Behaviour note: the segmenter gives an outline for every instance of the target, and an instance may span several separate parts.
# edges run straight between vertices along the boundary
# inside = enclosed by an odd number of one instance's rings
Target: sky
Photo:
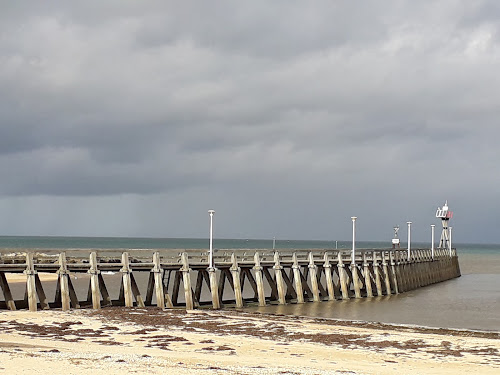
[[[434,213],[447,199],[454,216],[451,222],[454,242],[500,243],[497,216],[499,211],[500,111],[500,2],[492,0],[460,1],[250,1],[50,1],[0,0],[0,235],[208,237],[210,209],[214,209],[214,237],[343,240],[351,239],[351,216],[357,216],[357,240],[391,241],[395,224],[401,226],[400,237],[406,238],[406,221],[412,221],[412,240],[430,241],[430,224],[441,226]]]

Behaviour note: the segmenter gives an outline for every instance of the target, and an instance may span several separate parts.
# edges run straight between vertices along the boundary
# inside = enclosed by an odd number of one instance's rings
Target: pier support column
[[[125,306],[128,307],[133,307],[133,298],[131,278],[131,271],[129,265],[129,255],[127,251],[122,254],[122,268],[120,271],[122,274],[122,279],[124,296]]]
[[[342,254],[339,250],[338,257],[338,266],[337,264],[339,274],[339,278],[341,289],[342,295],[342,299],[346,300],[349,299],[349,289],[347,283],[347,277],[346,272],[344,268],[345,267],[343,262],[342,255]]]
[[[430,265],[429,255],[427,250],[422,250],[422,261],[423,259],[422,266],[422,272],[423,286],[426,286],[430,284],[430,274],[429,263]]]
[[[386,295],[390,295],[392,294],[388,267],[386,260],[385,254],[386,253],[382,252],[382,264],[384,276],[384,280],[386,288]]]
[[[394,289],[394,294],[399,294],[398,281],[398,279],[396,273],[396,267],[393,251],[389,252],[389,256],[391,268],[391,273]]]
[[[401,293],[405,292],[405,283],[403,271],[403,268],[401,260],[401,255],[399,251],[396,251],[395,256],[395,265],[398,284],[398,292]]]
[[[233,281],[233,285],[235,296],[236,307],[238,308],[242,308],[243,306],[243,302],[240,278],[241,270],[239,266],[238,265],[237,259],[235,253],[233,252],[231,256],[231,259],[232,265],[230,269]]]
[[[259,306],[264,306],[266,305],[264,289],[263,280],[262,267],[261,267],[259,254],[257,251],[254,256],[254,261],[255,265],[253,268],[255,272],[255,278],[257,286],[258,298],[259,302]]]
[[[404,280],[405,287],[405,291],[409,291],[413,289],[412,279],[411,266],[409,258],[406,257],[406,254],[402,254],[403,256],[404,262],[403,266],[404,276],[405,282]]]
[[[292,263],[293,261],[292,268],[294,277],[294,281],[297,297],[297,303],[301,304],[304,303],[304,293],[302,283],[300,268],[297,257],[296,253],[294,252],[292,256]]]
[[[37,311],[37,305],[36,284],[35,276],[37,272],[34,268],[33,253],[26,253],[26,269],[24,272],[27,277],[27,282],[26,286],[29,310],[32,311]]]
[[[286,294],[284,282],[282,272],[283,272],[283,268],[280,264],[280,259],[279,252],[276,251],[274,254],[274,260],[275,264],[273,268],[274,268],[275,272],[275,277],[278,294],[278,302],[281,306],[282,305],[286,304]]]
[[[325,251],[324,258],[324,262],[323,266],[325,273],[326,282],[328,294],[328,300],[331,301],[335,300],[334,286],[333,283],[332,272],[331,265],[329,261],[328,253],[326,252]]]
[[[420,252],[418,249],[415,253],[414,261],[415,267],[416,287],[418,288],[422,286],[423,285],[422,281],[421,266]]]
[[[418,260],[416,254],[412,256],[412,265],[411,263],[413,285],[413,289],[417,289],[420,285],[419,283],[418,270]]]
[[[373,266],[375,277],[375,281],[377,292],[377,296],[381,296],[383,295],[383,291],[382,287],[381,278],[380,266],[378,262],[378,257],[377,252],[373,252]]]
[[[88,272],[90,275],[91,292],[92,296],[92,301],[93,309],[101,309],[101,298],[99,280],[99,276],[100,272],[98,269],[97,256],[96,252],[92,252],[89,258],[90,264],[90,268]]]
[[[59,253],[59,261],[60,267],[58,271],[57,270],[59,281],[60,290],[61,296],[61,307],[63,311],[70,310],[70,298],[69,283],[68,281],[69,277],[69,273],[67,267],[66,252]]]
[[[309,251],[309,264],[308,266],[309,270],[309,274],[313,296],[313,300],[314,302],[318,302],[320,301],[320,297],[318,284],[317,273],[317,268],[314,262],[313,253]]]
[[[351,267],[351,271],[355,296],[355,298],[361,298],[361,282],[359,276],[359,271],[356,264],[352,262]]]
[[[363,263],[364,271],[365,287],[367,295],[368,299],[369,298],[373,297],[372,285],[371,280],[369,264],[367,260],[366,252],[363,252]]]
[[[155,294],[157,307],[159,307],[165,310],[165,296],[163,284],[160,256],[159,252],[153,252],[153,268],[151,271],[153,274],[155,285]]]
[[[212,297],[212,305],[213,309],[220,309],[220,305],[219,292],[217,276],[217,268],[213,267],[209,267],[211,268],[208,268],[208,272],[209,276],[211,293]]]
[[[186,310],[194,310],[194,305],[192,289],[191,283],[190,272],[191,270],[189,266],[188,257],[188,253],[182,253],[181,257],[182,265],[183,265],[181,269],[184,288],[186,308]]]
[[[415,271],[415,267],[414,260],[409,260],[409,262],[407,265],[407,271],[410,290],[413,290],[417,288],[416,282]]]
[[[6,277],[4,272],[0,272],[0,287],[2,290],[5,298],[6,304],[8,309],[13,311],[16,310],[16,306]]]

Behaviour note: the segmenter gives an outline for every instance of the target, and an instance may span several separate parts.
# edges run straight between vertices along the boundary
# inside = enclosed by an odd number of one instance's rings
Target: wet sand
[[[470,373],[493,374],[500,372],[500,334],[495,332],[477,332],[462,330],[434,329],[297,317],[274,316],[234,311],[201,311],[187,312],[180,310],[162,311],[156,308],[132,309],[114,307],[100,310],[44,311],[0,311],[0,372],[5,374],[27,372],[97,374],[123,373],[180,374],[444,374]]]
[[[6,277],[9,283],[26,283],[26,275],[23,273],[5,273]],[[39,272],[38,274],[40,278],[41,281],[57,281],[58,275],[57,273],[53,273]]]

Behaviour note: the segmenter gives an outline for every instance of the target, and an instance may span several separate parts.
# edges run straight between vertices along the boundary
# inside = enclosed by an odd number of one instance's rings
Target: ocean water
[[[458,278],[397,295],[339,301],[315,303],[280,305],[261,307],[250,307],[251,310],[266,313],[376,322],[444,328],[465,329],[488,331],[500,331],[500,245],[468,245],[455,244],[458,253],[462,276]]]
[[[263,307],[248,307],[248,311],[257,311],[265,313],[293,315],[414,325],[449,328],[500,331],[500,245],[454,244],[458,251],[462,277],[397,295],[355,300],[299,304],[275,305]],[[208,249],[208,239],[154,238],[122,238],[56,237],[32,237],[0,236],[0,251],[28,248],[53,249],[129,249]],[[307,241],[281,240],[277,239],[275,243],[277,249],[351,249],[351,243],[342,241]],[[214,249],[270,249],[273,245],[273,239],[214,239]],[[357,248],[387,248],[390,244],[381,242],[357,242]],[[416,243],[412,247],[430,247],[430,244]]]

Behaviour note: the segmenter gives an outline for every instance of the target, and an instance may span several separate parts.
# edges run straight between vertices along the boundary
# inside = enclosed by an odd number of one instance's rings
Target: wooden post
[[[59,261],[60,267],[58,271],[58,276],[60,285],[61,301],[61,306],[63,311],[70,310],[70,300],[69,285],[68,281],[69,275],[67,267],[66,255],[65,251],[59,254]]]
[[[263,281],[262,268],[260,262],[259,253],[255,251],[254,260],[255,265],[253,268],[255,272],[255,278],[257,286],[258,294],[259,306],[265,306],[266,304],[264,290]]]
[[[133,307],[133,299],[131,278],[130,275],[131,271],[129,265],[129,256],[127,251],[122,254],[122,268],[120,271],[122,274],[122,282],[124,294],[125,306],[128,307]]]
[[[134,276],[132,272],[133,271],[130,272],[131,286],[132,292],[135,299],[138,307],[144,308],[146,306],[142,297]]]
[[[232,265],[230,269],[232,277],[233,283],[233,290],[234,288],[236,306],[237,308],[241,308],[243,307],[243,303],[241,283],[241,270],[239,266],[238,265],[237,259],[235,253],[233,252],[231,256],[231,261]]]
[[[386,260],[385,254],[386,253],[382,252],[382,264],[384,276],[385,285],[386,289],[386,295],[390,295],[392,294],[391,289],[390,279],[389,275],[388,266]]]
[[[349,289],[347,283],[347,277],[346,272],[344,268],[345,267],[343,262],[342,255],[342,254],[339,250],[338,257],[338,266],[337,264],[339,275],[340,283],[342,295],[342,299],[346,300],[349,299]]]
[[[104,281],[104,279],[101,273],[98,274],[99,286],[100,292],[102,296],[104,306],[105,305],[112,305],[111,297],[110,296]]]
[[[408,268],[407,266],[408,272],[408,278],[410,285],[410,289],[413,290],[417,288],[416,282],[415,269],[415,260],[409,258],[408,261]]]
[[[405,284],[404,275],[402,271],[403,268],[401,260],[401,255],[399,251],[396,251],[395,255],[396,271],[397,278],[398,282],[398,292],[401,293],[405,291]]]
[[[90,282],[92,299],[92,303],[93,309],[97,310],[101,308],[101,298],[99,281],[99,277],[100,271],[98,270],[97,253],[92,251],[89,257],[90,267],[88,272],[90,275]]]
[[[423,286],[426,286],[430,284],[430,283],[429,260],[427,250],[422,250],[422,266],[421,264],[422,270],[422,278]]]
[[[159,252],[153,252],[153,268],[151,271],[153,274],[155,286],[156,305],[164,310],[165,310],[165,295],[163,285],[162,273],[160,261],[160,256]]]
[[[26,269],[24,272],[27,276],[27,294],[29,310],[32,311],[37,311],[37,300],[35,278],[36,272],[34,268],[33,253],[26,253]]]
[[[209,267],[208,270],[209,277],[210,283],[210,287],[212,298],[212,305],[213,309],[220,309],[219,290],[218,286],[217,273],[217,269],[214,267]]]
[[[363,252],[363,261],[364,273],[365,285],[366,293],[368,298],[373,297],[372,285],[371,281],[369,264],[367,260],[366,252]]]
[[[39,276],[37,272],[35,275],[35,281],[36,291],[40,305],[43,310],[46,310],[50,308],[45,293],[43,289],[43,286],[39,277]]]
[[[396,268],[394,259],[394,255],[392,251],[389,252],[389,253],[391,268],[391,272],[393,280],[394,290],[394,292],[395,294],[399,294],[398,285],[398,281],[396,273]]]
[[[16,306],[6,277],[4,272],[0,272],[0,287],[2,290],[5,298],[6,304],[8,309],[13,311],[16,310]]]
[[[361,285],[359,276],[358,271],[359,271],[356,264],[352,262],[351,267],[351,271],[353,283],[354,288],[355,298],[361,298],[361,293],[360,288],[361,290]]]
[[[317,268],[314,262],[313,253],[309,251],[309,264],[308,266],[309,270],[309,274],[313,296],[313,300],[314,302],[318,302],[320,301],[320,297],[318,285],[317,274]]]
[[[379,267],[377,252],[373,252],[373,266],[375,277],[375,281],[377,292],[377,296],[381,296],[383,295],[383,291],[382,287],[380,269],[380,265]]]
[[[407,262],[405,252],[400,252],[399,255],[399,259],[398,261],[399,265],[399,269],[401,277],[401,282],[400,282],[402,289],[403,292],[410,290],[410,285],[408,271],[408,262]]]
[[[279,253],[277,250],[274,254],[274,260],[275,264],[273,268],[275,271],[275,276],[276,284],[278,292],[278,302],[281,306],[282,305],[286,304],[286,295],[284,281],[282,273],[283,272],[283,268],[280,264],[280,258]]]
[[[183,278],[185,296],[186,310],[194,310],[194,304],[192,292],[190,273],[191,269],[189,267],[188,254],[184,252],[181,256],[183,266],[180,270],[182,273],[182,280]]]
[[[300,269],[296,253],[295,251],[292,256],[292,262],[293,262],[292,266],[294,281],[297,297],[297,303],[300,304],[304,303],[304,293],[302,285],[302,281]]]
[[[324,252],[324,262],[323,266],[325,273],[326,282],[328,293],[328,300],[331,301],[335,300],[335,294],[332,275],[332,267],[329,261],[328,252]]]
[[[418,288],[422,286],[423,285],[422,281],[421,272],[421,264],[420,251],[418,250],[417,249],[414,260],[415,271],[416,287]]]

